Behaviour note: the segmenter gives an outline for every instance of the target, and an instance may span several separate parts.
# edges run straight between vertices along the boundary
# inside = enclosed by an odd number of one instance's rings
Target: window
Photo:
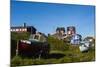
[[[22,29],[19,29],[19,31],[22,31]]]
[[[19,31],[19,29],[16,29],[16,31]]]
[[[28,29],[24,28],[20,31],[28,31],[26,30]]]
[[[15,29],[12,29],[12,31],[15,31]]]
[[[25,31],[27,31],[26,27],[24,30]]]
[[[13,31],[12,28],[11,31]]]
[[[24,31],[24,29],[21,30]]]
[[[68,34],[71,34],[71,31],[68,31]]]
[[[37,35],[35,35],[34,39],[38,39],[40,37]]]

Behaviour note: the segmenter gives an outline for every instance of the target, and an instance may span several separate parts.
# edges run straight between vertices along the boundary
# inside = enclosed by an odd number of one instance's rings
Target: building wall
[[[28,32],[32,34],[35,34],[36,33],[36,29],[32,27],[18,27],[14,28],[11,28],[11,32],[15,32],[19,33],[24,32]]]
[[[12,27],[11,32],[27,32],[27,28],[18,28],[14,29],[16,28],[13,29]]]

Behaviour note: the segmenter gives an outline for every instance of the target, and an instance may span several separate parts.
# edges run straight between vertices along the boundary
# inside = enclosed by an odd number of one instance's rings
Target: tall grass
[[[78,51],[77,47],[73,48],[72,48],[68,51],[51,51],[50,54],[51,57],[46,58],[42,58],[42,56],[39,60],[39,58],[23,58],[19,56],[15,56],[12,60],[11,58],[11,65],[14,66],[28,65],[34,65],[47,64],[52,64],[65,63],[79,62],[86,62],[91,61],[95,61],[95,53],[94,49],[89,50],[88,52],[82,53]],[[62,55],[62,54],[65,56],[59,56],[61,57],[57,58],[58,55]],[[71,50],[76,50],[74,51],[69,51]]]

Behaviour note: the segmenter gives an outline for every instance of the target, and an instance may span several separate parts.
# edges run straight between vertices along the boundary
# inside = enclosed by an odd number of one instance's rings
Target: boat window
[[[35,35],[34,39],[38,39],[40,37],[37,35]]]

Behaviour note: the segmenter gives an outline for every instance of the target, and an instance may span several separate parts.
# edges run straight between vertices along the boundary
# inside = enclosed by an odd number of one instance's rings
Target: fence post
[[[39,61],[41,59],[42,51],[41,49],[39,56]]]
[[[17,45],[16,52],[16,56],[18,56],[18,43],[19,43],[17,39]]]

